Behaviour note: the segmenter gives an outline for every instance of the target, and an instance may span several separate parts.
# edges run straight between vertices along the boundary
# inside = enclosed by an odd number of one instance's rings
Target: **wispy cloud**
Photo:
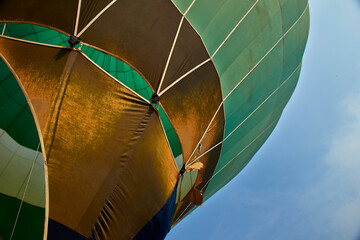
[[[319,227],[320,235],[327,235],[334,239],[354,239],[358,233],[360,228],[360,95],[354,95],[349,97],[339,105],[340,124],[334,126],[333,133],[328,143],[329,150],[323,158],[325,167],[323,176],[307,193],[306,201],[302,203],[305,209],[314,211],[313,221],[323,221]]]

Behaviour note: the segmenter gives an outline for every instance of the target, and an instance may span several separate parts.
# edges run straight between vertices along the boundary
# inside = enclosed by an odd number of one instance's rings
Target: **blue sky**
[[[303,61],[303,66],[298,85],[276,128],[270,137],[244,170],[227,185],[170,231],[166,240],[189,239],[308,239],[360,239],[360,0],[309,0],[310,8],[310,34]]]

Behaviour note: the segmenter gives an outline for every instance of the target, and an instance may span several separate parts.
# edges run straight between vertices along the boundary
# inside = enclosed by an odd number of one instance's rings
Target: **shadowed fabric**
[[[160,240],[164,239],[170,229],[170,227],[173,216],[175,205],[177,188],[176,186],[170,197],[166,203],[156,215],[143,227],[133,239],[136,240],[148,240],[150,235],[152,240]]]
[[[223,0],[165,0],[141,1],[81,0],[78,34],[108,3],[114,3],[80,36],[85,46],[78,50],[43,47],[0,38],[0,52],[18,75],[35,111],[44,142],[49,169],[50,217],[57,223],[72,230],[81,235],[98,239],[131,239],[142,229],[146,229],[151,219],[158,213],[174,190],[177,172],[164,130],[179,138],[175,153],[187,163],[199,160],[205,167],[196,172],[198,185],[189,192],[189,196],[195,192],[197,199],[203,198],[198,191],[203,191],[205,201],[243,169],[274,129],[288,100],[293,92],[299,77],[302,57],[307,39],[309,26],[308,0]],[[5,0],[0,3],[0,22],[25,22],[57,29],[68,35],[73,34],[79,1]],[[147,99],[156,91],[160,96],[160,105],[163,109],[158,110],[124,86],[117,83],[85,58],[85,54],[101,68]],[[194,209],[190,196],[177,204],[172,226]],[[1,24],[6,35],[10,35],[17,26]],[[31,27],[39,33],[27,37],[39,41],[40,28]],[[60,35],[56,38],[65,46],[66,35]],[[192,174],[185,174],[187,179]]]
[[[133,237],[163,206],[173,191],[177,178],[177,169],[160,123],[159,117],[152,107],[97,68],[78,52],[64,49],[35,45],[1,38],[0,49],[2,54],[17,74],[34,108],[42,130],[48,164],[50,201],[49,206],[50,218],[86,237],[90,237],[92,231],[96,239],[111,238],[115,236],[124,239]],[[122,226],[121,234],[118,227],[107,228],[113,224]]]
[[[210,197],[243,169],[270,134],[275,127],[277,122],[297,83],[301,66],[301,61],[308,35],[309,21],[308,0],[271,0],[267,1],[257,0],[242,1],[232,0],[220,2],[215,0],[196,0],[185,17],[199,34],[208,52],[213,55],[212,59],[220,78],[222,97],[226,99],[223,106],[225,115],[225,127],[221,153],[214,174],[203,187],[205,200]],[[184,217],[195,207],[187,203],[178,205],[177,215]],[[173,0],[174,4],[184,13],[193,1]],[[175,223],[182,219],[175,216]]]
[[[67,0],[54,0],[50,1],[38,0],[2,0],[0,6],[0,21],[3,21],[12,22],[10,21],[33,23],[54,28],[59,29],[72,35],[74,29],[76,16],[77,6],[77,1]]]

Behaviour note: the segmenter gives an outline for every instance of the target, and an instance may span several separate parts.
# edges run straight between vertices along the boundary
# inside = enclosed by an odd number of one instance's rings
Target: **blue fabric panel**
[[[48,240],[88,240],[88,238],[87,238],[73,230],[64,225],[61,224],[56,221],[49,219],[48,230]]]
[[[134,240],[149,240],[147,239],[156,240],[163,240],[169,231],[175,208],[176,195],[177,185],[176,186],[167,202],[154,217],[143,227],[133,239]]]

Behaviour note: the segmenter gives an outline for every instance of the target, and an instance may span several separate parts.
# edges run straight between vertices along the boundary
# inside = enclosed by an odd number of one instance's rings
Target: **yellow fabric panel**
[[[48,165],[49,187],[49,210],[50,218],[70,228],[87,237],[95,230],[94,235],[102,239],[114,236],[122,238],[131,238],[157,213],[171,195],[176,183],[178,172],[157,113],[154,108],[96,67],[77,51],[42,46],[0,38],[0,52],[15,71],[31,100],[42,129]],[[104,218],[104,214],[111,215]]]

